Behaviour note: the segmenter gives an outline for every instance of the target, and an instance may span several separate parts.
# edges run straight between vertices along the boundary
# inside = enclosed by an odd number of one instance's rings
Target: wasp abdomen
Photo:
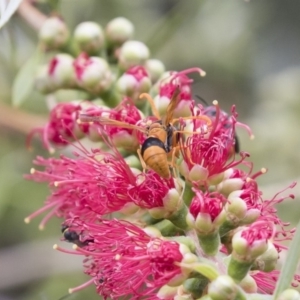
[[[157,173],[162,177],[167,179],[170,178],[170,173],[165,146],[163,142],[157,138],[153,137],[150,137],[146,139],[141,148],[141,154],[147,166],[153,170]]]

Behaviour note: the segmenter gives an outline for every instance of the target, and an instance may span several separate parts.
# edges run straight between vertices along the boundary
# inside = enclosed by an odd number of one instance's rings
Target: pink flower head
[[[171,76],[169,81],[166,82],[165,83],[163,79],[160,85],[159,92],[159,96],[164,96],[170,99],[170,101],[172,97],[177,88],[179,87],[180,91],[180,96],[179,96],[181,100],[192,100],[192,96],[191,85],[194,81],[185,75],[194,72],[198,72],[202,76],[206,75],[204,71],[198,68],[192,68],[190,69],[185,70],[178,72],[171,72]]]
[[[247,241],[247,242],[250,247],[255,244],[260,242],[260,241],[265,243],[274,236],[275,232],[275,228],[271,223],[262,221],[259,221],[254,223],[242,230],[241,237]]]
[[[229,123],[227,115],[225,119],[225,115],[221,111],[216,101],[215,105],[216,113],[215,117],[211,118],[212,124],[209,125],[208,134],[203,128],[203,119],[197,119],[193,120],[194,131],[200,131],[199,133],[195,133],[186,139],[186,140],[181,146],[181,150],[184,161],[186,164],[188,169],[191,170],[194,165],[201,165],[201,167],[206,169],[208,173],[208,177],[221,173],[242,163],[248,154],[244,152],[240,153],[241,157],[239,160],[235,160],[235,158],[232,154],[235,144],[236,137],[235,136],[235,110],[234,110]]]
[[[87,223],[74,219],[68,225],[70,230],[74,230],[79,236],[81,242],[85,245],[82,247],[77,247],[75,254],[82,254],[87,256],[85,263],[85,273],[91,276],[97,288],[97,292],[106,299],[109,298],[115,299],[123,297],[128,297],[131,299],[144,299],[155,295],[158,289],[170,281],[176,275],[181,273],[181,268],[175,264],[181,262],[183,258],[178,242],[164,240],[157,238],[150,237],[140,228],[134,225],[129,222],[116,220],[99,220],[99,223]],[[68,253],[68,250],[58,249]]]
[[[59,103],[51,110],[48,123],[43,127],[34,129],[30,134],[27,139],[27,143],[29,146],[32,136],[37,133],[38,133],[42,136],[43,146],[51,152],[53,151],[51,144],[58,146],[64,146],[77,138],[82,136],[87,129],[87,124],[78,124],[77,122],[79,115],[82,110],[82,105],[72,103],[68,103]]]
[[[141,82],[144,78],[149,78],[149,76],[145,68],[146,67],[140,66],[134,66],[130,68],[124,73],[133,76],[137,82]]]
[[[120,210],[126,203],[131,202],[131,198],[128,194],[130,187],[136,185],[136,180],[135,176],[121,155],[116,150],[113,154],[104,152],[100,150],[88,151],[85,149],[80,149],[81,153],[74,153],[76,158],[68,158],[62,155],[59,159],[53,158],[45,159],[39,156],[34,162],[35,164],[44,167],[43,171],[32,169],[30,175],[26,175],[25,178],[40,182],[48,182],[52,192],[44,207],[27,218],[27,222],[37,215],[51,208],[51,212],[44,219],[41,224],[42,227],[52,215],[56,215],[60,217],[67,218],[71,215],[80,215],[86,219],[91,219],[97,214],[101,215]]]
[[[82,77],[86,67],[87,67],[92,64],[92,59],[91,61],[88,55],[88,54],[83,52],[78,56],[74,62],[73,66],[74,66],[76,76],[78,80],[81,80]]]
[[[191,109],[191,105],[194,101],[193,102],[192,90],[192,86],[193,80],[186,75],[193,72],[198,72],[201,76],[205,76],[205,72],[199,68],[193,68],[185,70],[178,72],[170,72],[170,76],[161,80],[160,82],[158,94],[160,94],[154,99],[158,109],[163,116],[166,111],[165,111],[173,96],[178,87],[180,91],[178,104],[174,112],[174,117],[181,117],[190,116],[192,112]]]
[[[202,191],[193,188],[194,193],[195,191],[195,195],[192,201],[189,210],[192,215],[196,219],[199,213],[201,213],[208,214],[210,217],[212,222],[217,218],[223,209],[223,207],[226,201],[226,198],[221,194],[217,192],[210,193],[208,192],[203,193]]]
[[[162,179],[155,171],[149,170],[146,174],[144,173],[137,176],[137,184],[130,188],[129,189],[129,195],[132,201],[137,205],[143,208],[147,208],[162,207],[164,206],[163,199],[167,194],[170,189],[175,187],[174,183],[173,178],[169,179]]]
[[[111,139],[113,144],[117,147],[122,147],[126,149],[135,152],[139,146],[145,139],[146,137],[144,133],[145,131],[145,126],[142,125],[142,114],[136,107],[129,97],[125,97],[118,106],[112,109],[106,108],[97,108],[96,111],[92,110],[86,110],[84,114],[81,115],[81,121],[85,124],[89,124],[84,122],[93,120],[93,128],[98,130],[98,134],[106,136]],[[96,112],[96,115],[93,113]]]
[[[292,240],[295,232],[295,228],[289,228],[290,223],[282,221],[280,217],[278,216],[277,212],[276,205],[288,199],[295,199],[293,194],[286,195],[284,196],[280,195],[288,189],[293,188],[296,184],[294,181],[291,185],[279,192],[274,195],[273,198],[262,201],[261,210],[261,215],[260,219],[273,223],[276,227],[276,231],[275,231],[273,239],[273,243],[277,250],[279,252],[288,248],[281,242]]]

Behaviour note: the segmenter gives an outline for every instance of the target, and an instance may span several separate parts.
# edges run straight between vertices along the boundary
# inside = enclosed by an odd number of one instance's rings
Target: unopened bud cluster
[[[52,109],[46,126],[32,131],[41,135],[44,146],[52,152],[70,144],[74,145],[75,155],[45,158],[38,155],[27,179],[49,183],[50,194],[44,207],[26,218],[26,223],[43,212],[50,210],[40,223],[42,229],[53,215],[62,219],[63,240],[74,243],[74,250],[67,250],[55,244],[55,250],[84,256],[84,272],[92,278],[85,285],[94,284],[100,297],[115,299],[229,299],[266,299],[263,294],[273,294],[279,274],[275,268],[280,254],[286,248],[281,244],[283,237],[290,240],[294,234],[279,217],[273,206],[287,198],[278,193],[271,199],[264,199],[256,179],[267,171],[263,168],[255,174],[247,152],[241,151],[235,126],[241,126],[253,137],[250,127],[237,121],[237,114],[234,105],[230,115],[221,110],[217,100],[210,105],[198,104],[192,92],[192,80],[188,75],[195,71],[202,77],[206,73],[199,68],[166,72],[163,63],[150,57],[150,51],[144,43],[133,39],[134,27],[129,20],[120,17],[110,21],[105,27],[91,21],[78,24],[72,35],[61,20],[50,18],[41,29],[40,41],[46,51],[57,51],[48,63],[40,69],[36,82],[37,89],[44,93],[54,93],[62,88],[85,92],[86,98],[59,103]],[[286,290],[277,299],[297,299],[299,293],[293,290]],[[94,144],[91,150],[78,140],[88,137]],[[69,290],[75,293],[80,287]]]

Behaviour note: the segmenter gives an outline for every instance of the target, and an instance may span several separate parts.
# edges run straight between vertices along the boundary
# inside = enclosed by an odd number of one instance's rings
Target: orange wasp
[[[143,169],[149,168],[153,170],[163,178],[168,180],[171,176],[170,167],[174,168],[174,161],[175,157],[178,157],[179,143],[182,133],[192,133],[194,132],[189,132],[177,130],[177,128],[173,125],[180,120],[195,119],[200,119],[206,121],[207,125],[211,125],[211,121],[209,117],[205,116],[199,116],[183,117],[178,119],[174,119],[173,116],[174,111],[179,101],[180,90],[177,88],[174,93],[168,106],[166,112],[166,116],[162,119],[156,108],[152,99],[149,94],[144,93],[140,95],[140,98],[145,98],[149,101],[153,114],[158,120],[153,122],[144,128],[140,126],[128,124],[103,117],[93,117],[82,114],[80,117],[80,121],[85,122],[96,121],[104,125],[120,126],[121,127],[140,131],[145,133],[147,137],[138,151],[138,153]],[[169,161],[168,157],[172,158],[171,162]]]

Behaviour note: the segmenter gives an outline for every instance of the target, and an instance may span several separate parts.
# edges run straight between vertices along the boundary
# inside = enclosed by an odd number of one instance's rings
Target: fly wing
[[[180,90],[178,86],[177,87],[174,92],[172,96],[171,100],[167,108],[165,122],[164,122],[166,126],[169,125],[173,118],[174,111],[177,106],[179,101],[179,98]]]

